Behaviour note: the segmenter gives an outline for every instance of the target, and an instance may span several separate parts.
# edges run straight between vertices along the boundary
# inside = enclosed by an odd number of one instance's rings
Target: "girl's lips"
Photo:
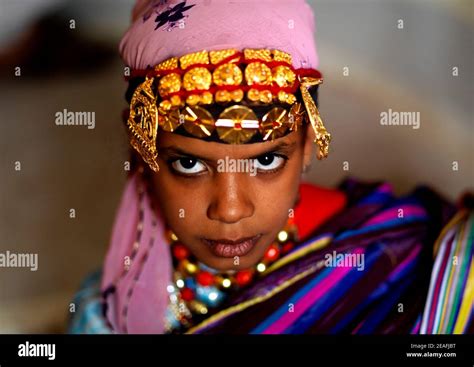
[[[207,239],[203,239],[203,242],[210,247],[211,251],[217,256],[221,257],[230,258],[236,256],[243,256],[250,252],[259,240],[261,236],[260,234],[252,237],[242,238],[235,241],[225,239],[213,240]]]

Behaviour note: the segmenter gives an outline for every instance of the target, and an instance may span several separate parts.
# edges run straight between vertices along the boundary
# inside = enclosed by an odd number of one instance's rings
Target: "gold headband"
[[[262,141],[274,140],[292,131],[296,131],[308,119],[314,131],[318,160],[328,156],[330,136],[324,126],[315,103],[307,88],[323,83],[322,78],[318,70],[308,69],[293,69],[290,55],[278,50],[256,49],[246,49],[242,52],[232,49],[216,51],[202,51],[168,59],[152,68],[144,71],[146,78],[135,90],[132,96],[127,124],[130,132],[131,144],[154,171],[158,171],[156,139],[159,128],[168,132],[183,132],[193,137],[205,139],[216,135],[220,141],[230,144],[242,144],[250,141],[260,134]],[[216,117],[209,111],[216,106],[223,110]],[[260,119],[255,110],[267,109]],[[301,96],[301,101],[294,95],[299,89]]]

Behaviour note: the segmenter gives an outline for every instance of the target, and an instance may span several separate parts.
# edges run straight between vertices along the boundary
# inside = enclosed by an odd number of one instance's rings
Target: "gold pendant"
[[[315,133],[315,142],[317,146],[317,159],[327,158],[329,151],[329,146],[331,139],[331,135],[327,131],[323,123],[316,105],[308,90],[309,87],[323,83],[321,78],[303,77],[300,80],[300,89],[303,101],[312,127]]]
[[[137,150],[153,171],[158,172],[159,168],[157,161],[157,154],[156,141],[158,129],[158,108],[156,104],[156,97],[153,91],[152,86],[154,79],[147,77],[145,81],[139,85],[133,94],[130,105],[130,112],[127,124],[130,132],[131,140],[131,144],[135,150]]]

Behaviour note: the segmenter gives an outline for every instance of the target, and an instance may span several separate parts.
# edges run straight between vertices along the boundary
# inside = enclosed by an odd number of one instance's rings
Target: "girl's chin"
[[[235,271],[248,269],[256,266],[259,261],[259,258],[254,258],[254,256],[249,256],[239,257],[235,259],[231,258],[226,258],[213,256],[210,258],[205,258],[198,260],[203,264],[215,270],[222,272],[231,272]]]

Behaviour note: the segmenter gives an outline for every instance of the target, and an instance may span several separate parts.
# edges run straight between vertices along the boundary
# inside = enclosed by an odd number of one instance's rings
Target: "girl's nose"
[[[215,180],[215,189],[211,198],[207,211],[208,218],[230,224],[235,223],[245,218],[250,217],[254,214],[255,207],[251,199],[251,191],[248,182],[250,178],[247,173],[217,173]]]

